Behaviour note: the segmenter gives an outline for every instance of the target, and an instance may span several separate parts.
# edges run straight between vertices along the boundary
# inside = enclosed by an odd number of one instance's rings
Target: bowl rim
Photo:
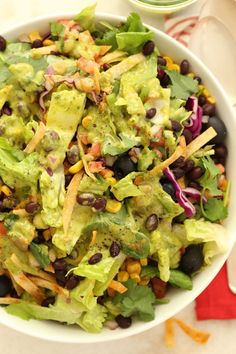
[[[199,0],[185,0],[185,2],[177,4],[161,5],[157,5],[146,3],[141,0],[128,0],[130,3],[137,7],[141,9],[146,10],[150,12],[162,14],[178,11],[184,8],[193,4]]]
[[[83,332],[83,336],[81,338],[78,331],[78,337],[72,336],[64,336],[55,337],[47,333],[46,328],[44,333],[30,331],[30,321],[28,327],[26,329],[13,322],[15,321],[8,321],[6,324],[0,317],[0,323],[9,328],[21,333],[26,334],[32,337],[59,343],[92,343],[105,342],[124,338],[144,332],[163,322],[180,311],[192,302],[209,284],[220,270],[227,258],[236,240],[236,234],[229,244],[227,251],[222,255],[218,261],[218,266],[212,269],[209,277],[196,288],[191,291],[192,296],[191,296],[185,301],[183,306],[177,306],[175,310],[170,311],[169,315],[168,310],[164,316],[163,314],[161,322],[156,316],[154,320],[149,322],[143,322],[139,327],[133,326],[125,330],[117,331],[112,331],[110,335],[104,337],[102,333],[96,334],[92,334]],[[144,25],[154,32],[161,40],[166,41],[170,43],[182,52],[185,52],[187,56],[195,62],[207,74],[214,85],[222,96],[230,113],[236,125],[236,115],[224,89],[218,80],[201,60],[188,49],[166,34],[152,26],[148,25],[144,23]],[[74,11],[72,12],[61,12],[50,15],[39,16],[22,23],[18,23],[14,26],[11,26],[3,31],[2,35],[6,37],[13,37],[23,29],[35,24],[47,26],[50,22],[60,18],[71,18],[78,13]],[[116,22],[126,20],[126,16],[120,16],[103,12],[96,12],[95,17],[99,19],[101,18]],[[43,321],[31,320],[38,323]]]

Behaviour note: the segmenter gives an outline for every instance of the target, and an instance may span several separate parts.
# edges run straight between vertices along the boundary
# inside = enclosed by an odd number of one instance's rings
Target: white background
[[[17,333],[0,325],[0,352],[6,354],[49,354],[53,353],[58,354],[101,354],[105,353],[114,354],[163,354],[167,353],[180,354],[202,354],[200,353],[221,354],[223,353],[232,354],[236,352],[236,343],[235,338],[236,324],[236,320],[226,321],[195,321],[194,304],[190,304],[186,309],[179,313],[177,317],[200,329],[208,331],[212,334],[209,342],[205,345],[200,345],[195,343],[178,329],[176,329],[176,348],[171,350],[166,348],[163,341],[164,331],[164,325],[160,325],[153,329],[139,335],[113,342],[97,344],[69,345],[52,343],[36,339]],[[0,31],[18,22],[23,22],[33,16],[49,13],[57,13],[65,11],[79,11],[79,9],[94,2],[90,0],[0,0]],[[134,9],[129,5],[127,0],[97,0],[97,10],[125,16]],[[145,22],[163,30],[163,19],[156,15],[142,14],[142,17]]]

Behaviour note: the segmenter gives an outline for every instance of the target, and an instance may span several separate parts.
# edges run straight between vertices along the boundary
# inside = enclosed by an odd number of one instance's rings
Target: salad
[[[0,303],[8,313],[24,319],[52,320],[71,325],[76,325],[89,332],[98,332],[105,326],[113,329],[117,327],[128,328],[133,320],[150,321],[154,319],[155,307],[168,302],[168,289],[176,286],[187,292],[192,290],[192,277],[212,262],[215,256],[225,251],[227,247],[226,231],[221,222],[226,218],[230,185],[225,172],[227,149],[224,143],[227,128],[217,115],[215,101],[201,81],[192,71],[187,59],[178,64],[165,53],[160,53],[153,39],[153,33],[143,25],[138,14],[132,12],[125,22],[115,26],[104,21],[96,23],[94,16],[95,6],[89,6],[72,20],[61,19],[50,24],[50,32],[22,34],[16,42],[8,42],[0,36],[0,282]]]

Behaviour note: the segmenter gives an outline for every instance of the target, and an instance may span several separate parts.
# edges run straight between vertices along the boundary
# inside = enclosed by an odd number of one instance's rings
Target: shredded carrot
[[[220,164],[216,164],[216,166],[218,169],[221,175],[222,174],[225,172],[225,168],[222,164],[218,163]]]
[[[110,288],[122,294],[123,293],[127,291],[128,289],[120,282],[115,280],[111,280],[110,285],[109,283],[109,288]]]
[[[183,154],[183,150],[181,146],[178,146],[175,151],[169,158],[162,162],[158,165],[153,168],[153,169],[149,171],[150,176],[155,176],[159,173],[164,169],[168,167],[168,166],[179,158]]]
[[[166,321],[165,322],[165,343],[168,348],[173,348],[175,346],[174,329],[174,319],[171,318]]]
[[[37,146],[44,136],[46,131],[46,127],[44,123],[42,122],[40,122],[39,126],[34,136],[31,140],[27,145],[24,151],[29,154],[33,152]]]
[[[210,336],[210,333],[198,330],[184,323],[183,321],[176,318],[174,319],[178,326],[190,337],[195,341],[198,343],[203,344],[205,344],[208,340]]]
[[[76,201],[76,197],[78,190],[79,185],[81,181],[83,175],[83,171],[80,171],[80,172],[74,175],[67,189],[67,191],[64,203],[62,214],[62,218],[64,233],[66,237],[67,235],[69,226],[71,219],[72,214]]]
[[[190,156],[201,148],[218,134],[216,132],[212,127],[209,127],[209,128],[197,137],[191,142],[187,145],[186,150],[186,158],[190,157]]]

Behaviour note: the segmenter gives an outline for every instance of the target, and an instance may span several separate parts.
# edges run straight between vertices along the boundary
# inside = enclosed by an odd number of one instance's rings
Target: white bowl
[[[159,5],[157,4],[155,5],[143,2],[142,0],[129,0],[130,3],[137,7],[141,10],[152,13],[161,14],[169,14],[181,10],[190,5],[194,3],[199,0],[186,0],[185,2],[177,4],[167,5]]]
[[[236,150],[236,118],[225,93],[221,86],[204,64],[194,55],[187,49],[165,34],[149,26],[155,35],[155,40],[159,48],[161,53],[171,56],[177,63],[186,58],[190,61],[193,71],[201,77],[212,95],[216,98],[218,114],[225,123],[228,131],[228,143],[229,153],[227,170],[228,176],[232,182],[231,197],[229,216],[225,224],[228,231],[229,243],[229,247],[228,252],[216,258],[211,266],[208,267],[194,278],[194,284],[192,292],[179,289],[173,289],[168,293],[169,303],[165,305],[159,305],[156,309],[156,318],[150,322],[137,322],[127,329],[117,329],[112,331],[108,329],[104,329],[100,334],[90,334],[83,331],[76,327],[65,326],[52,322],[45,322],[33,320],[25,321],[13,316],[7,314],[2,307],[0,310],[0,323],[20,332],[36,337],[57,342],[72,343],[91,343],[100,342],[118,339],[134,335],[149,329],[163,322],[177,313],[190,303],[205,289],[222,267],[236,239],[235,226],[236,204],[236,170],[236,154],[232,152]],[[5,37],[10,40],[16,39],[20,34],[34,31],[47,32],[48,28],[48,23],[59,18],[71,18],[76,14],[70,13],[66,13],[51,16],[41,17],[19,26],[1,34]],[[124,20],[124,18],[101,13],[97,15],[97,20],[104,20],[116,23]]]

